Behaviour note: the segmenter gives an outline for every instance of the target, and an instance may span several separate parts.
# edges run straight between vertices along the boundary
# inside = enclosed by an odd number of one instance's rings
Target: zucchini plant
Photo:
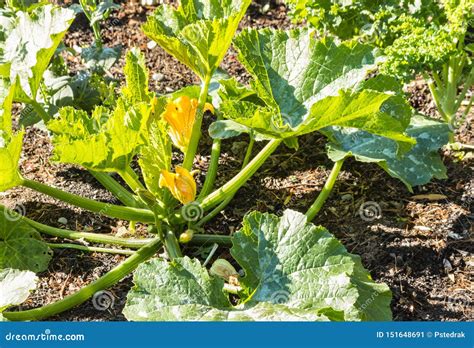
[[[99,36],[92,46],[81,48],[81,58],[84,64],[84,68],[72,76],[62,56],[62,52],[75,53],[73,49],[67,49],[61,41],[79,11],[77,7],[63,8],[42,2],[31,1],[29,2],[12,2],[0,10],[0,88],[4,94],[18,79],[18,83],[13,100],[24,105],[19,122],[24,126],[30,126],[40,122],[46,123],[58,113],[60,107],[71,106],[91,112],[95,105],[108,103],[116,83],[107,75],[109,70],[121,56],[121,47],[104,47]],[[98,21],[104,19],[108,12],[117,5],[100,3],[94,14],[94,27],[98,27]],[[35,37],[30,33],[35,32]]]
[[[75,248],[80,250],[127,254],[128,258],[97,280],[59,301],[42,307],[23,311],[5,310],[6,306],[17,304],[19,296],[2,307],[2,316],[8,320],[40,320],[74,307],[134,272],[134,286],[128,295],[124,313],[129,320],[294,320],[328,321],[391,320],[391,294],[387,285],[374,282],[358,256],[350,254],[339,241],[324,228],[312,223],[328,197],[347,158],[352,156],[361,161],[375,163],[410,187],[445,177],[445,169],[436,151],[447,141],[449,130],[446,124],[413,114],[395,78],[373,74],[381,59],[378,50],[366,43],[341,43],[328,39],[319,40],[307,29],[290,30],[246,29],[234,35],[251,0],[182,0],[178,9],[168,5],[160,6],[143,27],[145,34],[194,72],[202,80],[200,85],[186,87],[168,95],[159,95],[148,89],[148,72],[143,54],[135,48],[127,52],[124,70],[126,81],[113,105],[99,105],[91,113],[72,107],[61,108],[58,116],[46,123],[54,145],[53,161],[74,164],[85,168],[123,204],[117,205],[87,199],[29,179],[20,174],[19,166],[24,130],[12,128],[11,106],[20,84],[19,80],[13,81],[2,99],[0,164],[0,191],[23,186],[95,213],[148,226],[149,238],[125,238],[112,235],[61,229],[39,223],[3,207],[0,216],[0,266],[9,276],[27,277],[22,271],[40,272],[47,268],[52,248]],[[280,216],[254,211],[246,215],[238,232],[231,236],[206,234],[206,225],[227,206],[237,192],[279,147],[286,146],[298,151],[298,137],[317,131],[328,139],[328,154],[335,164],[321,193],[305,213],[287,210]],[[248,150],[238,173],[220,187],[215,187],[222,142],[241,134],[248,134]],[[209,272],[202,261],[183,255],[181,248],[184,243],[204,244],[215,243],[228,247],[240,273],[228,262],[218,259]],[[193,167],[202,134],[204,116],[214,118],[207,131],[214,140],[205,181],[200,188],[195,181]],[[242,85],[232,78],[220,78],[216,71],[232,43],[239,53],[239,60],[251,76],[250,85]],[[40,235],[55,236],[66,240],[87,241],[93,245],[47,243]],[[124,187],[109,174],[119,175],[123,179]],[[259,152],[253,147],[258,142],[265,143]],[[155,256],[163,247],[167,257]],[[134,170],[131,165],[136,159],[140,170]],[[174,150],[183,156],[172,156]]]
[[[464,121],[472,107],[472,95],[467,94],[474,84],[474,66],[472,60],[473,46],[472,35],[474,19],[474,6],[471,0],[375,1],[336,1],[288,0],[293,17],[298,21],[305,20],[322,36],[334,36],[343,40],[355,40],[372,43],[382,48],[387,58],[381,65],[381,71],[408,82],[414,79],[415,75],[422,75],[427,83],[440,116],[451,128],[453,132],[450,137],[450,143],[454,142],[454,132]],[[467,105],[461,107],[467,96]]]

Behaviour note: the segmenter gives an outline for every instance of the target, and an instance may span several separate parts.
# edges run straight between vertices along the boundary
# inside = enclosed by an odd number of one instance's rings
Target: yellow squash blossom
[[[195,200],[196,192],[196,183],[193,177],[189,171],[182,167],[176,166],[176,174],[162,169],[159,182],[159,186],[163,188],[164,187],[169,189],[172,195],[182,203],[187,204]]]
[[[192,99],[187,96],[182,96],[174,100],[169,101],[163,114],[164,118],[170,127],[168,133],[174,145],[180,149],[183,153],[187,150],[192,133],[193,126],[195,121],[198,104],[198,100],[194,98]],[[205,111],[209,111],[214,112],[214,107],[210,104],[206,102]]]

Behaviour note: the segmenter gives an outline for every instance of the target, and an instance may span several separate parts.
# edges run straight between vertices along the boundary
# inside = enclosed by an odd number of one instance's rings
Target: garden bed
[[[389,177],[377,165],[364,165],[348,159],[329,200],[314,222],[327,227],[353,254],[358,254],[376,282],[385,282],[393,293],[392,307],[394,320],[474,320],[472,297],[472,275],[474,263],[472,200],[474,196],[473,161],[468,159],[461,160],[459,153],[445,150],[443,160],[448,169],[448,178],[418,187],[411,194],[400,181]],[[207,229],[207,233],[230,234],[238,229],[244,215],[251,210],[279,213],[288,208],[304,212],[322,188],[332,166],[326,155],[323,138],[315,133],[301,137],[299,152],[282,146],[240,191],[232,202]],[[152,91],[167,93],[198,81],[188,69],[158,47],[148,48],[149,39],[139,30],[151,9],[132,3],[123,3],[121,10],[114,12],[103,27],[104,42],[108,47],[120,44],[125,48],[138,47],[144,52],[148,68],[153,74],[150,81]],[[74,292],[104,274],[125,258],[121,256],[57,249],[47,271],[39,274],[40,285],[20,308],[28,309],[54,302]],[[66,191],[106,202],[118,203],[87,171],[68,165],[49,163],[52,147],[46,132],[31,128],[26,133],[21,170],[25,177],[56,186]],[[16,188],[1,196],[0,203],[16,208],[34,220],[57,227],[98,232],[122,233],[128,223],[113,221],[65,204],[25,188]],[[126,295],[132,284],[130,275],[109,290],[113,297],[113,306],[100,310],[90,300],[78,307],[51,318],[55,320],[125,320],[121,313]],[[257,5],[252,5],[240,26],[287,28],[291,26],[284,5],[275,5],[263,14]],[[239,148],[239,143],[224,142],[221,160],[222,169],[216,183],[218,187],[236,173],[246,148]],[[92,43],[93,35],[86,22],[78,18],[64,40],[67,46],[83,46]],[[436,113],[425,85],[420,79],[409,87],[414,93],[410,101],[418,111],[431,115]],[[244,70],[232,52],[226,56],[222,67],[242,82],[246,81]],[[464,126],[459,129],[456,137],[460,142],[473,144],[474,135],[472,127],[474,116],[471,112]],[[203,150],[198,157],[196,167],[201,171],[197,178],[198,184],[204,180],[210,154]],[[380,209],[374,218],[361,216],[360,207],[367,202],[375,202]],[[184,248],[185,254],[207,256],[209,247],[192,248]],[[123,80],[121,60],[110,72],[119,80]],[[231,258],[227,249],[219,248],[213,258]],[[213,141],[206,135],[202,143],[208,145]],[[72,60],[68,63],[73,69],[80,62]],[[136,233],[143,235],[146,231],[139,226]],[[427,194],[425,199],[416,197]]]

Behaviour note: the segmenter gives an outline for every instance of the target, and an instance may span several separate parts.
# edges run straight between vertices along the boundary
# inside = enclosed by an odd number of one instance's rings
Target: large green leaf
[[[266,137],[281,138],[288,138],[319,130],[327,126],[336,125],[347,127],[354,127],[407,143],[414,142],[403,134],[411,115],[411,110],[404,98],[392,94],[359,87],[378,63],[377,52],[370,46],[351,43],[336,44],[334,41],[326,39],[318,41],[306,30],[283,31],[267,29],[258,31],[250,29],[244,31],[235,38],[235,45],[239,52],[239,59],[252,76],[251,89],[237,88],[234,83],[223,84],[224,88],[221,94],[223,101],[221,108],[226,120],[218,122],[211,127],[211,134],[217,137],[229,136],[232,129],[237,123]],[[397,113],[390,112],[393,105],[397,105]],[[235,128],[234,133],[242,132],[242,128]],[[218,132],[220,128],[226,132]]]
[[[420,115],[416,115],[412,119],[406,133],[416,139],[417,143],[411,150],[401,155],[397,155],[397,144],[392,140],[354,129],[347,129],[335,128],[327,129],[323,132],[333,141],[328,145],[328,155],[334,162],[353,155],[356,160],[363,162],[375,162],[392,176],[402,180],[411,192],[413,186],[427,184],[433,177],[440,179],[446,178],[446,169],[438,153],[439,149],[449,141],[449,128],[447,124],[426,118]]]
[[[231,306],[228,297],[223,291],[224,280],[210,276],[205,268],[198,261],[187,258],[176,259],[170,263],[156,259],[139,267],[134,274],[135,287],[129,292],[124,312],[128,320],[327,320],[390,320],[390,291],[386,285],[374,283],[362,265],[359,257],[349,254],[335,238],[323,228],[307,223],[305,215],[287,209],[282,217],[255,212],[245,216],[242,229],[233,236],[232,254],[246,274],[240,281],[244,289],[241,293],[241,305]]]
[[[30,271],[22,271],[15,269],[5,268],[7,269],[0,269],[0,313],[10,306],[18,305],[24,302],[29,297],[30,291],[35,290],[38,279],[34,273]]]
[[[5,42],[8,37],[13,29],[15,24],[15,13],[12,9],[8,8],[0,8],[0,77],[5,78],[9,78],[9,63],[3,58],[5,49]]]
[[[156,104],[152,94],[148,90],[148,72],[144,64],[143,56],[136,51],[127,53],[125,70],[127,84],[122,90],[122,97],[117,101],[116,108],[112,111],[100,106],[96,108],[90,117],[87,112],[70,107],[62,108],[58,119],[53,120],[48,123],[48,129],[53,132],[54,160],[62,162],[78,164],[90,169],[109,172],[125,170],[143,145],[148,145],[149,127],[154,117]]]
[[[0,42],[0,64],[3,75],[7,69],[10,81],[14,81],[19,77],[20,85],[26,97],[31,99],[35,99],[40,83],[54,53],[74,18],[74,12],[70,10],[48,4],[36,8],[30,13],[20,11],[16,13],[13,26],[3,44]],[[22,95],[21,99],[26,98]]]
[[[176,9],[169,5],[160,6],[143,27],[145,34],[160,45],[169,53],[193,70],[202,80],[211,76],[218,67],[229,47],[239,23],[251,1],[247,0],[181,0],[181,5]]]
[[[149,90],[149,73],[146,66],[145,57],[136,47],[127,52],[126,59],[126,63],[124,68],[124,72],[126,80],[126,86],[122,89],[122,93],[127,99],[129,101],[133,103],[142,102],[148,102],[152,99],[153,95]]]
[[[0,210],[0,269],[11,268],[21,270],[29,270],[35,272],[40,272],[47,269],[52,253],[47,244],[43,242],[40,235],[33,227],[22,221],[17,212],[10,211],[3,207]]]
[[[293,309],[283,305],[267,303],[262,302],[256,305],[232,307],[227,296],[223,291],[224,282],[219,278],[210,276],[207,271],[198,260],[193,260],[185,257],[176,259],[170,263],[163,260],[155,259],[138,267],[134,274],[135,287],[129,293],[126,306],[123,312],[128,320],[139,321],[199,321],[221,321],[225,320],[242,321],[254,321],[277,320],[283,321],[294,320],[320,320],[325,319],[316,310]]]
[[[48,129],[53,132],[54,155],[53,160],[65,163],[74,163],[93,170],[111,172],[125,170],[142,145],[146,144],[148,133],[148,122],[153,110],[152,106],[147,103],[140,103],[133,105],[128,104],[122,99],[118,99],[116,109],[112,112],[102,107],[97,107],[90,117],[87,112],[70,107],[62,108],[58,119],[53,120],[48,123]]]
[[[9,141],[2,137],[0,137],[0,192],[5,191],[21,184],[22,179],[18,169],[18,164],[20,159],[22,147],[23,132],[11,136]]]
[[[104,73],[109,71],[116,62],[120,59],[122,51],[122,46],[120,45],[112,47],[106,47],[93,45],[83,49],[81,55],[86,67],[92,71],[104,74]]]
[[[172,154],[172,145],[169,137],[167,133],[166,125],[163,120],[155,120],[150,127],[150,135],[147,144],[141,149],[139,162],[143,175],[145,183],[149,191],[162,200],[167,191],[164,190],[159,187],[159,181],[162,169],[170,171]]]
[[[98,2],[97,6],[92,6],[94,7],[89,9],[92,10],[90,24],[91,26],[98,22],[103,21],[108,18],[111,12],[116,9],[120,9],[120,5],[119,4],[115,4],[113,0],[104,0],[99,2]]]
[[[374,283],[369,274],[363,267],[359,257],[348,253],[342,244],[324,228],[308,223],[304,215],[287,209],[281,218],[271,214],[251,213],[244,218],[242,229],[233,236],[232,255],[245,271],[245,277],[240,282],[250,290],[251,298],[247,301],[256,302],[280,302],[280,297],[275,294],[286,295],[284,303],[291,308],[317,308],[331,319],[358,320],[387,320],[391,319],[390,304],[391,295],[386,285]],[[373,299],[368,307],[369,298]]]
[[[0,98],[0,102],[2,106],[0,113],[0,192],[5,191],[18,185],[21,183],[22,179],[18,169],[18,164],[20,159],[22,147],[23,133],[22,131],[14,135],[12,128],[12,117],[11,113],[12,107],[13,97],[15,93],[15,86],[9,86],[9,90],[6,85]],[[5,80],[0,79],[0,83],[6,83]]]
[[[8,140],[12,133],[12,117],[11,113],[12,109],[13,99],[15,92],[15,88],[9,85],[8,80],[0,78],[0,104],[2,107],[0,110],[0,138],[3,138],[4,140]]]

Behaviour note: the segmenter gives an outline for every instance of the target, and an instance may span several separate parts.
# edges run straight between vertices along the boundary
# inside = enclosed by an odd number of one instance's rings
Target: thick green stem
[[[450,118],[449,117],[446,113],[444,109],[444,104],[443,104],[438,91],[443,89],[443,86],[441,82],[438,83],[438,86],[436,86],[432,79],[426,74],[424,75],[425,79],[427,83],[431,94],[438,110],[438,111],[444,120],[446,122],[450,122]]]
[[[196,226],[200,227],[202,226],[211,220],[227,206],[232,200],[234,196],[235,195],[231,195],[223,201],[208,214],[197,223]],[[250,140],[242,165],[242,170],[249,163],[253,148],[255,141],[253,137],[251,137]]]
[[[100,32],[100,24],[97,22],[92,25],[95,41],[96,47],[98,47],[100,50],[103,46],[103,44]]]
[[[51,119],[51,117],[37,101],[32,99],[33,100],[28,101],[31,105],[36,113],[40,116],[44,123],[47,124]]]
[[[34,181],[28,179],[24,179],[22,185],[55,198],[84,209],[114,218],[132,221],[138,221],[146,223],[151,223],[155,222],[154,214],[150,210],[119,206],[102,202],[98,202],[94,200],[81,197]]]
[[[126,183],[132,190],[134,192],[136,192],[140,190],[146,190],[145,188],[139,180],[138,176],[137,175],[130,166],[126,166],[128,167],[123,171],[119,171],[118,173]]]
[[[89,171],[94,177],[99,182],[119,200],[126,206],[135,207],[144,207],[140,203],[137,197],[132,194],[118,182],[108,174],[106,173],[89,170]]]
[[[186,151],[183,163],[183,167],[188,170],[191,170],[197,150],[201,134],[202,121],[203,119],[205,104],[207,99],[211,76],[208,76],[203,82],[203,84],[199,98],[198,105],[195,120],[193,125],[192,134],[189,143],[187,151]]]
[[[462,124],[467,117],[468,114],[472,107],[473,103],[474,97],[471,97],[468,104],[465,109],[462,115],[461,116],[459,124]]]
[[[7,319],[13,321],[20,321],[41,320],[65,311],[85,302],[96,293],[114,285],[138,267],[142,263],[153,256],[162,245],[160,240],[156,239],[137,251],[131,256],[103,276],[77,292],[68,296],[61,300],[43,307],[35,309],[17,312],[3,312],[2,315]]]
[[[457,111],[461,106],[466,96],[468,91],[472,88],[472,86],[474,83],[474,66],[468,76],[468,77],[465,81],[463,89],[459,96],[458,95],[456,103],[455,107]],[[471,103],[472,101],[472,96],[470,101]]]
[[[22,215],[21,219],[42,233],[51,236],[74,240],[84,240],[89,242],[112,245],[116,245],[131,248],[138,249],[151,242],[157,238],[146,238],[142,239],[122,238],[107,234],[83,232],[79,232],[52,227],[35,221],[23,216]],[[209,234],[195,234],[189,244],[194,245],[204,245],[216,243],[222,245],[231,245],[231,240],[230,236]],[[0,205],[0,210],[7,209],[1,205]]]
[[[79,232],[63,229],[52,227],[35,221],[25,217],[21,217],[21,219],[42,233],[47,235],[74,240],[84,240],[89,242],[113,245],[117,245],[125,247],[134,248],[139,249],[156,238],[140,239],[122,238],[107,234],[83,232]]]
[[[228,197],[234,195],[240,187],[244,185],[255,173],[263,164],[266,160],[275,150],[281,144],[282,140],[276,139],[269,142],[253,159],[250,163],[246,166],[233,178],[220,188],[216,190],[202,201],[201,206],[204,210],[212,208]]]
[[[57,249],[73,249],[90,252],[96,252],[116,254],[127,255],[132,255],[136,252],[132,250],[119,249],[115,249],[98,247],[91,247],[82,245],[67,243],[55,244],[57,243],[47,243],[47,244],[50,248]]]
[[[255,143],[255,141],[254,137],[251,137],[248,145],[247,149],[242,165],[242,169],[249,163],[252,153],[253,148]]]
[[[439,75],[435,70],[433,73],[432,71],[432,75],[438,89],[443,89],[445,88],[443,83]],[[425,78],[428,83],[429,81],[429,75],[427,74],[425,74]]]
[[[464,150],[473,151],[474,149],[474,145],[465,144],[457,142],[456,142],[446,145],[446,148],[451,149],[449,150],[460,151]]]
[[[204,245],[215,244],[215,243],[220,245],[231,246],[232,244],[232,240],[231,236],[223,235],[201,234],[195,234],[192,240],[188,243],[191,245],[195,245],[199,246]]]
[[[211,211],[209,213],[196,223],[197,228],[198,227],[202,227],[203,226],[210,221],[216,216],[223,210],[224,210],[227,205],[231,202],[234,196],[235,195],[231,195],[223,201],[218,205]]]
[[[327,180],[322,190],[315,201],[305,214],[308,220],[308,221],[312,221],[321,209],[324,204],[332,191],[337,178],[344,162],[344,159],[343,159],[336,162],[335,163]]]
[[[212,190],[214,186],[215,181],[217,174],[218,167],[221,150],[221,139],[214,139],[213,141],[210,162],[209,167],[206,176],[204,184],[197,199],[199,200],[207,196]],[[218,120],[222,118],[218,116]]]
[[[183,256],[177,239],[175,235],[172,230],[167,230],[165,233],[165,247],[169,257],[170,257],[170,260],[181,257]]]
[[[456,63],[456,57],[452,57],[449,62],[448,73],[448,77],[445,100],[444,111],[450,118],[455,117],[456,111],[455,109],[457,90]]]
[[[98,22],[95,22],[95,23],[91,25],[93,32],[95,40],[96,46],[101,49],[103,45],[102,40],[100,33],[100,27]],[[92,20],[92,16],[90,10],[89,12],[89,7],[86,1],[82,0],[80,0],[80,3],[83,10],[83,12],[89,21],[90,24]]]

